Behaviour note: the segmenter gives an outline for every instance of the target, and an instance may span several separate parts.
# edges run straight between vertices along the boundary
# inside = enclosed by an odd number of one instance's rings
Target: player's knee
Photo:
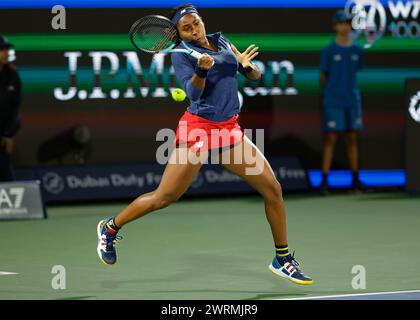
[[[273,181],[267,189],[264,195],[264,199],[266,203],[270,204],[271,203],[275,203],[282,202],[283,200],[282,193],[282,189],[280,183],[276,180],[274,181]]]
[[[179,197],[174,194],[166,193],[164,194],[160,194],[156,195],[155,204],[155,209],[161,209],[167,207],[178,200]]]

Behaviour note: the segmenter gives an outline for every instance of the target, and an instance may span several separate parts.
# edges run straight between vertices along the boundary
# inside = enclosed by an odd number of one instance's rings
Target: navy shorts
[[[328,132],[345,131],[357,131],[362,129],[362,119],[361,106],[360,101],[354,101],[353,103],[349,103],[344,99],[336,97],[324,97],[323,104],[323,130]]]

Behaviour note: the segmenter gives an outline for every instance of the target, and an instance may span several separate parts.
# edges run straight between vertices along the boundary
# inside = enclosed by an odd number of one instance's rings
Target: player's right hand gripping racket
[[[140,50],[149,53],[162,53],[181,52],[189,54],[197,59],[201,59],[202,54],[188,47],[179,37],[176,29],[170,20],[164,16],[154,15],[149,15],[137,20],[132,26],[129,32],[129,37],[133,45]],[[184,49],[173,49],[179,42],[183,45]]]

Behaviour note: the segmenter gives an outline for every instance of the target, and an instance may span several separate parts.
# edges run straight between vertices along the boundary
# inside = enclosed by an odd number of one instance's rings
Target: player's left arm
[[[258,50],[259,48],[254,45],[250,45],[243,53],[239,52],[237,48],[231,43],[231,47],[233,52],[234,52],[239,63],[239,72],[245,75],[248,79],[252,80],[256,80],[260,79],[261,75],[260,71],[256,65],[252,63],[252,59],[253,59],[259,54]]]

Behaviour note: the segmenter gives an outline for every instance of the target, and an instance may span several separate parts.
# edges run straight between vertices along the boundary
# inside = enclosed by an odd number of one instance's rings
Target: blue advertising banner
[[[164,167],[158,164],[136,164],[132,165],[86,166],[39,167],[31,169],[16,169],[16,176],[20,179],[25,179],[28,175],[37,177],[41,182],[43,197],[46,202],[76,201],[83,200],[108,200],[129,199],[153,190],[158,186],[161,179]],[[247,183],[240,178],[226,171],[220,165],[206,164],[202,168],[185,194],[190,195],[230,194],[237,193],[251,193],[255,192]],[[309,189],[309,184],[306,172],[297,157],[270,158],[270,163],[274,172],[281,184],[284,191],[305,191]]]
[[[59,2],[50,0],[40,0],[36,1],[30,0],[2,0],[0,3],[0,8],[51,8],[58,4],[68,8],[173,8],[181,3],[176,0],[162,0],[150,1],[128,0],[110,0],[106,1],[102,0],[63,0]],[[262,0],[258,1],[250,0],[233,0],[229,1],[223,0],[197,0],[192,2],[196,7],[205,8],[336,8],[343,7],[347,1],[341,0],[289,0]],[[385,5],[388,1],[381,0]]]

